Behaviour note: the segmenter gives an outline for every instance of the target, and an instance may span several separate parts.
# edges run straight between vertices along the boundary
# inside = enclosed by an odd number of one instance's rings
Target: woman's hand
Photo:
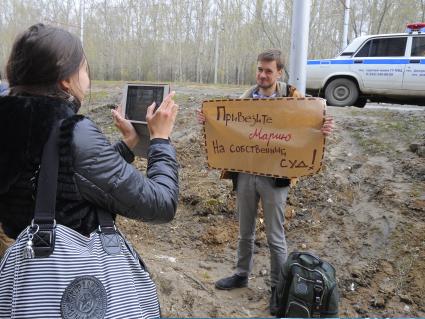
[[[124,118],[121,114],[121,105],[115,109],[111,110],[115,126],[117,127],[123,136],[123,141],[130,149],[134,149],[136,145],[137,145],[139,141],[139,137],[134,127],[130,121]]]
[[[172,99],[176,92],[172,91],[163,101],[156,111],[154,113],[155,106],[155,102],[150,105],[147,110],[146,119],[147,121],[151,139],[157,138],[168,139],[172,132],[175,120],[177,114],[178,106]]]
[[[321,131],[325,136],[329,136],[332,132],[334,129],[334,121],[333,117],[329,116],[326,116],[322,127]]]

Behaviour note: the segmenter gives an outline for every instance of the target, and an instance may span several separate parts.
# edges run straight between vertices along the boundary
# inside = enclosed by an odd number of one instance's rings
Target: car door
[[[402,89],[410,91],[415,91],[411,93],[419,96],[425,96],[425,35],[413,35],[412,38],[412,43],[410,51],[410,57],[406,66]]]
[[[369,39],[355,54],[351,66],[352,71],[357,73],[363,82],[363,92],[368,93],[391,91],[395,89],[400,90],[402,86],[404,69],[407,62],[406,51],[407,36],[402,36],[384,37],[377,37]]]

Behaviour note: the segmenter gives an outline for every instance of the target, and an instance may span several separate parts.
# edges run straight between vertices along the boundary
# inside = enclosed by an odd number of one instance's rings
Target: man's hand
[[[170,136],[174,126],[175,120],[177,114],[178,106],[173,99],[175,92],[173,91],[166,97],[156,111],[154,113],[155,102],[150,105],[147,110],[146,120],[147,120],[149,130],[151,139],[157,138],[168,139]]]
[[[135,129],[130,121],[124,118],[121,114],[121,105],[119,105],[116,109],[112,109],[111,111],[113,119],[115,125],[119,130],[123,136],[123,141],[130,149],[134,149],[137,144],[139,141],[139,137]]]
[[[199,124],[204,124],[206,119],[204,114],[203,113],[201,109],[197,109],[199,110],[196,110],[196,114],[197,120]]]
[[[333,117],[329,116],[326,116],[322,127],[321,130],[321,131],[325,136],[329,136],[332,132],[334,129],[334,121]]]

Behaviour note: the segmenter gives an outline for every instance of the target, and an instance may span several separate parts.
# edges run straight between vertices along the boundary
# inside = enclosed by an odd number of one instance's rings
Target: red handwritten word
[[[276,140],[285,141],[287,142],[291,140],[292,136],[289,132],[289,134],[279,133],[272,133],[274,132],[268,133],[263,133],[261,127],[260,129],[256,128],[255,131],[249,134],[249,139],[256,139],[264,141],[267,141],[267,145],[268,147],[271,140]]]

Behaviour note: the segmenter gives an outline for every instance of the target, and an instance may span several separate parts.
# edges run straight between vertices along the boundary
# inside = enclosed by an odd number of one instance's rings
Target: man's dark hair
[[[80,67],[85,60],[85,55],[81,42],[78,37],[65,30],[39,23],[30,27],[16,38],[6,66],[6,76],[10,86],[12,95],[26,93],[40,95],[46,95],[67,98],[66,94],[59,86],[58,82],[67,79],[78,71]]]
[[[282,53],[280,50],[276,49],[269,49],[259,54],[257,58],[257,62],[264,61],[270,62],[272,61],[276,61],[277,68],[278,70],[282,70],[284,66],[284,62],[282,57]]]

